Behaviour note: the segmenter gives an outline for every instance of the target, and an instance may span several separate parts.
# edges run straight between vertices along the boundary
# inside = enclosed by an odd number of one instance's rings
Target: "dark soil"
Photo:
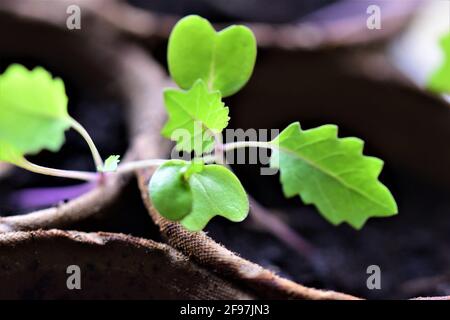
[[[272,235],[257,229],[250,219],[240,224],[233,224],[219,218],[214,220],[208,227],[209,235],[233,251],[276,272],[281,275],[305,285],[320,288],[332,289],[368,298],[408,298],[421,295],[446,295],[450,294],[450,210],[450,200],[447,194],[424,183],[403,175],[398,171],[385,170],[383,180],[391,187],[398,203],[400,212],[398,216],[382,219],[370,219],[361,231],[357,231],[346,225],[334,227],[321,217],[314,207],[302,205],[300,198],[284,200],[278,182],[270,178],[258,176],[248,168],[239,167],[236,171],[252,195],[267,207],[283,212],[278,216],[316,247],[315,258],[323,269],[317,269],[302,255],[286,247]],[[367,277],[366,268],[371,265],[378,265],[381,269],[381,290],[368,290],[366,284]]]

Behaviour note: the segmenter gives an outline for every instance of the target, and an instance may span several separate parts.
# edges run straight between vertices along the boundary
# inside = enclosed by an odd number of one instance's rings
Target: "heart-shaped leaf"
[[[250,78],[255,64],[257,47],[255,37],[250,29],[241,25],[233,25],[217,33],[208,20],[192,14],[180,20],[175,26],[169,38],[168,51],[168,62],[170,74],[176,83],[183,89],[189,89],[197,79],[202,79],[207,83],[210,90],[219,90],[223,97],[229,96],[240,90]]]
[[[177,160],[170,160],[159,167],[153,175],[149,184],[150,196],[153,204],[160,214],[169,220],[178,221],[188,214],[192,208],[192,193],[189,185],[184,175],[187,165],[185,161]]]
[[[192,211],[179,222],[188,230],[195,231],[202,230],[213,217],[217,215],[224,217],[233,222],[241,222],[247,217],[249,209],[249,204],[247,195],[239,180],[231,171],[224,167],[219,165],[206,165],[201,172],[197,172],[191,175],[189,182],[192,191],[193,203]]]
[[[50,73],[38,66],[31,71],[18,64],[12,64],[0,77],[0,140],[7,144],[17,152],[23,155],[36,153],[44,149],[55,151],[59,150],[65,140],[64,133],[71,125],[71,119],[67,111],[67,104],[68,100],[62,80],[58,78],[53,79]],[[5,161],[9,161],[6,156]]]
[[[244,189],[236,176],[229,170],[222,166],[216,165],[207,165],[196,163],[191,163],[179,160],[170,160],[160,167],[154,174],[149,185],[150,196],[153,204],[160,214],[170,220],[178,221],[187,229],[193,231],[201,231],[214,216],[220,215],[234,222],[239,222],[245,219],[248,213],[249,207],[248,199]]]

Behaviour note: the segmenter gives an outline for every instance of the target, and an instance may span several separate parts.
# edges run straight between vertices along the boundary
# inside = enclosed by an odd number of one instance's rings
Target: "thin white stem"
[[[224,164],[225,160],[224,158],[223,141],[222,135],[219,133],[214,135],[215,142],[214,149],[215,162],[219,164]]]
[[[76,171],[55,169],[37,165],[23,158],[19,165],[21,167],[32,172],[52,176],[75,179],[86,181],[93,181],[98,179],[98,174],[93,172]],[[125,173],[134,171],[145,168],[154,167],[158,167],[168,161],[167,159],[151,159],[147,160],[129,162],[119,165],[116,171],[118,173]],[[224,152],[240,148],[252,147],[267,148],[272,148],[275,146],[269,142],[253,141],[240,141],[222,145],[222,152]],[[74,120],[73,121],[73,126],[86,140],[91,148],[95,161],[101,161],[100,166],[103,166],[103,162],[100,157],[96,148],[91,139],[83,127]],[[217,155],[206,155],[201,159],[206,163],[213,163],[217,161]]]
[[[154,167],[158,167],[162,165],[166,162],[170,160],[168,159],[147,159],[149,160],[144,160],[128,162],[126,163],[120,164],[115,172],[118,173],[124,173],[136,171],[136,170]],[[201,160],[205,163],[212,163],[216,162],[216,158],[215,155],[207,155],[201,158]]]
[[[150,160],[145,160],[129,162],[125,163],[119,165],[116,171],[116,172],[121,173],[131,172],[140,169],[152,167],[156,167],[160,166],[169,160],[165,159],[148,159]]]
[[[95,163],[96,169],[96,170],[100,170],[100,168],[103,168],[103,161],[92,139],[88,133],[81,124],[76,121],[75,119],[71,118],[71,124],[72,128],[78,132],[84,139],[87,143],[90,149]]]
[[[93,181],[98,179],[98,174],[93,172],[76,171],[55,169],[37,165],[23,158],[18,165],[22,168],[32,172],[52,176],[66,178],[81,180],[86,181]]]
[[[149,159],[147,160],[134,161],[120,164],[115,172],[120,173],[125,173],[135,171],[139,169],[143,169],[153,167],[158,167],[162,165],[170,159]],[[235,149],[249,147],[271,148],[275,147],[269,142],[251,141],[240,141],[222,145],[221,151],[229,151]],[[201,160],[205,163],[211,163],[218,162],[218,158],[216,154],[202,156]]]
[[[271,149],[275,147],[271,142],[255,141],[239,141],[237,142],[233,142],[225,144],[223,147],[224,152],[236,149],[243,148],[251,147],[262,148]]]

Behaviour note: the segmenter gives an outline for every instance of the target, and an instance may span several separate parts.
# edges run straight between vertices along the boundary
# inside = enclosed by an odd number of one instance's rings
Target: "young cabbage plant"
[[[244,141],[222,144],[221,134],[228,124],[228,108],[223,105],[222,98],[237,93],[250,78],[256,59],[256,42],[252,31],[244,26],[231,26],[217,33],[206,19],[196,16],[188,16],[178,22],[171,33],[168,46],[168,66],[172,78],[181,89],[167,89],[164,94],[164,100],[170,118],[162,131],[163,136],[174,140],[179,151],[193,152],[201,160],[202,154],[215,150],[213,161],[224,158],[219,153],[241,148],[255,147],[272,149],[271,166],[279,168],[284,194],[288,197],[300,196],[304,203],[315,205],[323,216],[334,225],[345,221],[359,230],[369,217],[393,215],[397,213],[396,203],[388,189],[378,180],[383,164],[382,160],[363,155],[363,141],[357,138],[338,138],[338,128],[333,124],[303,131],[298,122],[291,124],[272,141]],[[204,164],[212,159],[203,156],[203,165],[184,163],[174,160],[164,164],[154,174],[149,185],[150,195],[156,208],[165,217],[178,221],[190,230],[201,230],[214,215],[221,215],[233,221],[241,221],[248,213],[248,200],[238,180],[227,168],[211,164]],[[178,129],[185,129],[190,135],[179,135],[175,134]],[[182,195],[177,202],[169,195]]]
[[[248,197],[239,180],[223,161],[225,152],[245,148],[263,148],[271,150],[271,167],[279,169],[282,188],[286,197],[299,196],[305,204],[314,204],[325,219],[335,225],[345,222],[359,230],[369,217],[385,217],[397,214],[397,205],[391,193],[378,179],[383,166],[383,160],[363,155],[363,141],[353,137],[339,138],[337,125],[327,125],[305,130],[295,121],[271,141],[243,141],[222,143],[222,131],[228,126],[229,112],[222,99],[238,92],[248,81],[255,65],[257,48],[255,38],[250,28],[234,25],[217,32],[207,20],[192,14],[180,20],[175,26],[170,36],[167,55],[170,74],[179,87],[164,90],[164,101],[169,118],[160,134],[174,141],[177,150],[194,154],[193,161],[174,159],[151,159],[119,164],[119,156],[110,156],[104,163],[92,140],[80,124],[70,117],[67,111],[67,99],[63,82],[39,67],[31,71],[19,65],[11,65],[0,78],[0,161],[5,161],[34,172],[51,175],[100,182],[105,172],[116,173],[131,171],[146,167],[158,167],[148,184],[149,194],[153,204],[160,214],[169,220],[177,221],[190,231],[201,231],[214,216],[219,215],[235,222],[245,220],[249,210]],[[70,128],[77,130],[86,141],[91,149],[98,172],[68,171],[42,167],[28,161],[25,156],[45,149],[58,152],[64,142],[64,132]],[[178,134],[181,129],[184,134]]]

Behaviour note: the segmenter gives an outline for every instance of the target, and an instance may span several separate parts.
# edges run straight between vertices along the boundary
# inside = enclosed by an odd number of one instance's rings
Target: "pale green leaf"
[[[24,158],[23,157],[22,153],[6,142],[1,140],[0,141],[0,161],[7,162],[15,165],[20,166]]]
[[[193,231],[201,231],[213,217],[217,215],[222,216],[232,221],[237,222],[244,220],[248,213],[249,205],[246,193],[237,177],[229,170],[222,166],[216,165],[206,165],[186,162],[179,160],[170,160],[160,167],[154,174],[149,185],[150,196],[153,204],[160,214],[170,220],[178,221],[187,229]]]
[[[102,168],[98,168],[98,171],[103,172],[113,172],[117,170],[118,165],[120,161],[120,156],[118,155],[111,155],[106,159]]]
[[[189,182],[192,191],[193,203],[192,211],[179,222],[189,230],[194,231],[202,230],[213,217],[217,215],[224,217],[233,222],[241,222],[247,217],[249,209],[249,204],[247,195],[239,180],[231,171],[220,165],[206,165],[202,171],[191,175]]]
[[[181,219],[191,211],[192,207],[192,195],[190,187],[184,175],[186,170],[189,166],[185,161],[177,160],[170,160],[159,167],[153,175],[149,184],[149,190],[152,203],[161,215],[170,220],[177,221]]]
[[[272,142],[275,149],[272,156],[271,165],[280,169],[281,178],[284,194],[288,197],[299,195],[305,204],[314,204],[325,218],[334,225],[345,222],[358,229],[362,227],[368,218],[373,217],[391,216],[397,213],[397,205],[390,192],[378,179],[384,162],[380,159],[363,155],[363,141],[357,138],[337,138],[337,127],[333,125],[326,125],[308,130],[302,130],[298,122],[290,125]]]
[[[51,74],[39,66],[30,71],[21,65],[13,64],[0,76],[0,139],[22,154],[33,154],[45,149],[53,151],[59,150],[65,140],[64,133],[71,125],[71,119],[67,111],[67,98],[62,80],[58,78],[52,78]]]
[[[177,142],[177,149],[190,152],[194,150],[197,155],[211,151],[213,147],[214,135],[221,133],[228,123],[228,109],[221,100],[221,94],[217,91],[209,92],[203,80],[198,80],[189,91],[170,89],[165,90],[164,95],[165,105],[170,118],[162,130],[164,136]]]
[[[443,57],[443,61],[440,67],[434,72],[430,78],[428,85],[430,89],[436,92],[443,93],[450,93],[450,32],[442,38],[440,43],[441,45]]]
[[[194,15],[190,15],[180,20],[175,26],[169,38],[168,51],[168,65],[171,76],[181,88],[189,89],[197,79],[203,79],[211,90],[219,90],[224,98],[240,90],[250,78],[255,64],[257,50],[255,37],[250,29],[241,25],[233,25],[217,33],[207,19]]]

